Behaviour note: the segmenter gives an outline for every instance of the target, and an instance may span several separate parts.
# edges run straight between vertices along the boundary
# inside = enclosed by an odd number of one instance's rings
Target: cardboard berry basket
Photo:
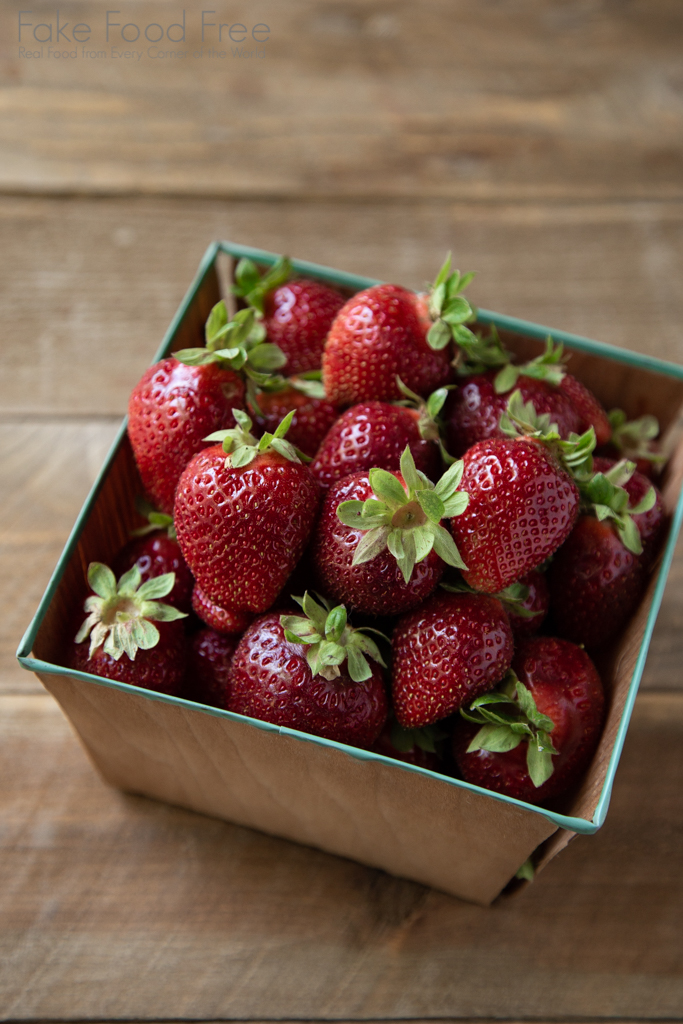
[[[610,706],[602,741],[581,788],[560,813],[539,808],[418,767],[285,728],[64,668],[64,651],[86,592],[86,568],[94,560],[109,563],[139,521],[133,501],[141,489],[124,424],[81,512],[17,656],[23,666],[36,673],[66,713],[98,771],[111,785],[319,848],[482,904],[490,903],[531,855],[540,868],[576,834],[595,833],[605,820],[613,782],[683,514],[683,442],[674,447],[661,484],[670,521],[667,539],[647,590],[626,631],[599,664]],[[655,413],[671,444],[683,398],[683,367],[480,309],[479,322],[497,324],[507,346],[526,359],[539,353],[549,332],[572,352],[571,371],[592,389],[608,409],[619,406],[631,417]],[[273,264],[275,255],[226,242],[210,246],[157,354],[157,360],[175,350],[202,344],[204,321],[220,295],[216,261],[222,252],[234,260],[247,255],[263,266]],[[349,294],[379,282],[295,260],[295,271],[333,283]]]

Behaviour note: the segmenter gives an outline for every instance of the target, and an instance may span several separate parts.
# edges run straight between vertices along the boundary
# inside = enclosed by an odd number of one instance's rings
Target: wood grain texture
[[[61,15],[70,25],[57,48],[75,56],[55,59],[44,44],[41,58],[29,59],[19,53],[17,0],[3,5],[0,104],[0,188],[28,192],[135,192],[250,197],[441,197],[457,199],[682,198],[683,95],[679,48],[683,16],[677,0],[634,0],[628,4],[515,0],[509,3],[385,0],[368,4],[355,0],[260,0],[246,9],[234,1],[220,4],[215,22],[269,25],[269,40],[258,47],[248,39],[242,49],[264,56],[236,57],[229,41],[222,58],[192,58],[201,45],[201,8],[188,8],[185,45],[165,48],[187,53],[186,58],[154,59],[143,36],[146,24],[168,25],[181,17],[181,5],[121,0],[111,22],[131,23],[127,38],[141,41],[124,44],[116,27],[106,43],[105,8],[91,0],[61,6]],[[82,47],[65,45],[76,21],[92,26],[87,58]],[[41,3],[23,21],[56,23],[53,9]],[[205,50],[219,42],[215,28],[206,35]],[[114,57],[112,48],[137,54],[127,59]],[[21,40],[36,50],[29,27]]]
[[[84,500],[99,471],[116,432],[118,421],[53,420],[45,422],[0,422],[0,558],[3,569],[0,580],[0,692],[26,688],[43,689],[16,663],[15,654],[20,638],[31,620]]]
[[[4,330],[0,356],[0,414],[123,415],[130,390],[151,360],[210,240],[221,237],[419,288],[432,279],[447,250],[452,249],[457,266],[479,272],[470,290],[473,301],[484,307],[677,361],[683,361],[683,203],[530,205],[437,203],[316,203],[181,201],[154,199],[99,200],[0,199],[0,314]]]
[[[678,1019],[683,1001],[683,949],[679,924],[683,906],[678,855],[683,819],[683,800],[677,778],[683,732],[683,701],[680,696],[641,696],[622,760],[608,822],[598,836],[576,840],[528,889],[485,910],[337,858],[240,828],[109,790],[98,780],[49,697],[0,696],[0,757],[3,785],[0,794],[0,1018],[5,1019],[287,1019],[582,1018]]]

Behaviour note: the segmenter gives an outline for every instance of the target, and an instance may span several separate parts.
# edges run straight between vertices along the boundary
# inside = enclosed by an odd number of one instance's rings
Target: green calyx
[[[311,462],[311,458],[302,452],[284,438],[290,427],[296,410],[291,410],[279,424],[274,433],[265,432],[259,440],[251,432],[252,420],[243,410],[232,409],[237,426],[231,429],[216,431],[202,440],[221,443],[227,456],[224,464],[226,469],[243,467],[249,464],[260,454],[272,449],[293,463]]]
[[[265,328],[258,322],[256,311],[252,308],[239,310],[230,321],[225,303],[222,299],[212,308],[205,326],[206,347],[183,349],[173,354],[178,361],[191,366],[198,366],[216,362],[223,368],[239,373],[246,379],[249,393],[276,380],[283,380],[275,372],[286,364],[286,357],[278,346],[265,341]]]
[[[527,743],[527,770],[534,786],[538,789],[553,773],[552,755],[559,754],[552,743],[550,735],[555,725],[551,718],[539,712],[530,690],[520,682],[511,669],[497,690],[474,700],[468,709],[461,708],[460,713],[466,720],[482,726],[472,740],[468,748],[468,753],[480,750],[501,753],[513,750],[523,741]]]
[[[258,403],[260,394],[265,393],[269,394],[281,392],[288,389],[297,391],[309,398],[326,400],[326,395],[322,380],[322,370],[311,370],[292,377],[286,378],[279,376],[274,376],[260,387],[257,392],[249,395],[249,401],[252,408],[258,415],[263,413]]]
[[[435,486],[416,466],[408,445],[401,456],[400,468],[406,487],[390,472],[375,467],[369,471],[369,480],[374,496],[365,501],[353,500],[340,503],[336,514],[344,525],[365,532],[353,556],[352,565],[358,565],[370,561],[387,548],[398,563],[406,584],[410,580],[415,564],[428,556],[432,549],[448,564],[461,569],[466,568],[450,533],[440,523],[442,519],[457,516],[466,509],[469,499],[467,493],[457,490],[463,474],[463,460],[453,463]]]
[[[458,351],[455,362],[459,375],[466,376],[484,373],[489,370],[499,367],[509,367],[512,356],[510,352],[504,348],[497,329],[495,325],[491,325],[488,336],[468,331],[469,337],[463,336],[458,342]]]
[[[627,420],[626,414],[623,410],[616,408],[607,413],[612,429],[611,442],[626,459],[633,460],[646,460],[655,465],[663,465],[666,461],[666,456],[653,449],[652,442],[659,436],[660,430],[658,420],[653,415],[645,415],[631,421]]]
[[[175,585],[175,573],[169,573],[141,582],[142,577],[137,565],[120,577],[118,584],[112,570],[100,563],[94,562],[88,566],[88,583],[95,594],[85,599],[84,610],[89,614],[74,639],[77,644],[90,637],[89,658],[100,647],[116,661],[124,654],[134,661],[138,650],[150,650],[158,643],[160,635],[152,621],[169,622],[188,616],[171,606],[157,600],[168,595]]]
[[[140,515],[148,521],[146,525],[131,531],[131,536],[140,537],[148,535],[159,530],[164,530],[168,538],[175,541],[177,537],[173,519],[171,515],[157,511],[147,499],[138,496],[135,500],[136,509]]]
[[[409,753],[417,747],[425,752],[438,753],[437,744],[448,738],[449,732],[439,723],[419,728],[404,728],[395,718],[391,720],[390,733],[391,743],[395,750],[402,753]]]
[[[486,595],[495,598],[501,602],[508,613],[512,613],[521,618],[533,618],[536,613],[524,607],[524,602],[528,599],[530,591],[528,586],[519,582],[515,582],[497,593]],[[477,594],[481,593],[469,585],[464,579],[461,578],[455,582],[441,582],[440,587],[448,592],[454,593]]]
[[[629,507],[629,496],[623,485],[628,482],[636,468],[634,463],[624,459],[617,463],[606,473],[596,472],[579,485],[584,506],[601,521],[611,519],[624,546],[635,555],[640,555],[643,549],[639,529],[631,516],[649,511],[656,503],[656,493],[654,487],[650,487],[642,499],[635,506]]]
[[[396,379],[397,387],[404,396],[403,400],[397,401],[391,404],[416,410],[419,414],[418,425],[420,436],[423,440],[441,441],[439,416],[449,392],[454,386],[445,386],[436,390],[426,399],[409,389],[397,374]]]
[[[469,302],[460,294],[469,284],[474,277],[472,273],[461,275],[459,271],[451,271],[451,254],[449,253],[430,290],[428,307],[430,316],[433,322],[427,334],[427,342],[433,350],[442,350],[453,340],[458,344],[470,344],[477,338],[465,324],[476,319],[476,314]]]
[[[546,348],[544,353],[532,360],[520,366],[516,366],[509,362],[499,371],[494,380],[494,387],[497,394],[504,394],[511,390],[516,384],[520,375],[543,381],[557,387],[567,373],[563,361],[563,347],[562,343],[555,344],[549,335],[546,340]]]
[[[286,615],[280,616],[280,622],[289,643],[307,645],[307,661],[313,676],[320,675],[329,680],[333,680],[341,675],[340,667],[346,660],[348,674],[354,682],[361,682],[371,677],[372,670],[366,656],[371,658],[383,667],[387,667],[376,643],[367,633],[372,632],[388,641],[384,635],[375,630],[355,629],[348,624],[345,606],[341,605],[331,608],[329,603],[321,596],[317,602],[307,591],[302,598],[293,598],[302,608],[304,616]]]
[[[262,276],[257,266],[251,259],[241,258],[235,269],[235,282],[232,287],[233,294],[242,299],[262,317],[264,313],[264,301],[267,293],[279,287],[289,279],[292,271],[291,263],[288,257],[280,257]]]
[[[505,435],[511,437],[526,436],[541,442],[552,450],[579,485],[592,475],[592,454],[596,443],[595,432],[592,426],[580,436],[572,432],[567,440],[561,439],[557,425],[551,422],[550,413],[538,414],[532,402],[524,402],[520,390],[516,389],[509,398],[506,411],[501,415],[500,428]]]

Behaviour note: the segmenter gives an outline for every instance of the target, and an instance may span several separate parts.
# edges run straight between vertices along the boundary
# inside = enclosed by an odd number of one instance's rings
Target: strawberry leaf
[[[450,533],[444,527],[438,526],[434,528],[434,542],[433,547],[438,556],[448,564],[459,569],[467,569],[467,568],[460,555],[456,545]]]
[[[111,569],[101,563],[94,562],[89,565],[87,576],[89,585],[94,592],[101,598],[106,599],[113,597],[116,593],[116,579]]]
[[[505,752],[515,749],[523,739],[514,733],[504,725],[487,724],[482,727],[472,740],[467,749],[468,753],[482,749],[492,752]]]
[[[167,596],[172,590],[175,584],[175,573],[171,572],[149,579],[139,587],[138,596],[146,601],[152,601]]]

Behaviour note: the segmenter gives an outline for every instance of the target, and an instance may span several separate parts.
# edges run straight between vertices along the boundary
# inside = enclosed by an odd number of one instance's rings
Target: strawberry
[[[135,565],[117,581],[112,570],[100,563],[92,562],[88,569],[88,582],[93,593],[86,599],[84,609],[88,614],[77,634],[68,659],[70,668],[176,696],[179,692],[185,668],[186,648],[183,626],[178,620],[187,616],[177,609],[158,600],[171,592],[175,582],[174,572],[152,578],[143,583],[140,569]],[[89,637],[89,646],[84,642]]]
[[[172,517],[152,511],[149,515],[151,521],[149,526],[135,532],[138,536],[127,544],[118,553],[111,567],[117,577],[128,571],[135,564],[140,571],[142,582],[171,572],[175,574],[175,583],[167,598],[168,603],[186,613],[190,612],[192,604],[193,577],[183,557],[175,535]]]
[[[512,587],[521,586],[527,595],[521,594],[518,602],[507,603],[503,598],[502,602],[507,614],[516,640],[530,635],[538,631],[548,613],[549,601],[549,592],[545,574],[538,570],[532,570],[519,579]]]
[[[628,496],[628,513],[637,527],[643,552],[636,551],[649,566],[657,555],[665,523],[665,514],[661,494],[647,476],[637,470],[632,469],[633,463],[622,459],[618,464],[614,460],[597,456],[593,461],[593,472],[605,475],[610,481],[624,489]],[[588,497],[594,496],[594,491],[584,488]],[[639,547],[636,541],[635,548]]]
[[[239,261],[235,273],[234,293],[260,313],[268,340],[278,346],[287,359],[284,369],[289,376],[320,368],[324,344],[333,321],[346,299],[337,289],[311,278],[290,279],[291,265],[286,257],[280,259],[262,277],[253,261],[245,258]]]
[[[258,441],[250,432],[251,420],[243,411],[233,410],[239,427],[211,435],[208,439],[223,441],[195,456],[183,472],[177,488],[174,516],[180,546],[202,592],[223,609],[236,612],[262,612],[272,605],[303,552],[316,516],[319,499],[318,487],[293,447],[284,437],[294,415],[291,411],[273,434],[267,433]]]
[[[402,453],[408,445],[418,469],[432,479],[437,475],[440,465],[437,427],[426,403],[419,410],[375,401],[354,405],[341,415],[332,426],[322,442],[310,467],[314,477],[322,487],[327,488],[346,476],[376,467],[388,470],[398,470]],[[436,416],[436,408],[447,396],[443,389],[429,398]]]
[[[227,636],[210,628],[201,629],[193,635],[189,644],[189,652],[188,667],[182,693],[185,699],[225,709],[227,708],[231,689],[231,663],[238,641],[236,637]]]
[[[448,736],[448,732],[437,725],[418,729],[404,729],[394,718],[390,718],[372,749],[379,754],[436,772],[442,771],[442,758],[437,751],[441,749],[443,740]]]
[[[337,408],[325,398],[322,386],[318,381],[301,378],[292,378],[276,389],[260,391],[256,397],[258,405],[250,403],[250,412],[256,426],[260,432],[274,432],[277,426],[290,410],[294,410],[294,417],[288,433],[288,440],[307,456],[314,457],[323,439],[339,415]]]
[[[608,414],[612,434],[603,452],[611,457],[624,458],[635,463],[637,471],[647,477],[653,477],[662,467],[667,460],[656,440],[660,432],[659,424],[655,416],[645,415],[628,422],[626,414],[622,409],[614,408]]]
[[[213,630],[222,634],[240,634],[251,622],[254,616],[246,612],[223,608],[215,602],[208,598],[199,585],[195,583],[192,593],[191,600],[192,609],[199,618]]]
[[[469,378],[448,399],[446,415],[446,444],[450,454],[460,457],[477,442],[493,437],[500,438],[505,436],[500,427],[500,418],[507,408],[510,393],[500,394],[495,389],[496,371],[490,371],[486,374]],[[518,387],[524,402],[531,402],[538,414],[548,413],[557,426],[560,437],[567,439],[572,432],[579,432],[580,416],[569,399],[558,390],[542,381],[531,378],[521,378]]]
[[[387,401],[401,398],[397,377],[410,389],[424,396],[451,380],[450,343],[453,334],[464,329],[463,322],[473,315],[469,303],[459,294],[473,276],[450,272],[450,256],[440,271],[429,298],[418,296],[404,288],[390,284],[376,285],[352,297],[339,311],[328,336],[323,356],[323,381],[329,400],[341,406],[372,400]]]
[[[398,723],[408,729],[429,725],[451,714],[467,702],[490,689],[503,678],[511,663],[513,652],[512,632],[502,604],[491,596],[480,594],[459,594],[439,592],[418,608],[400,619],[395,628],[392,639],[393,661],[392,686],[393,705]]]
[[[143,485],[162,513],[172,513],[176,485],[181,473],[192,456],[205,447],[204,438],[213,431],[233,427],[235,422],[232,410],[243,406],[246,378],[250,392],[272,379],[271,371],[284,364],[284,356],[274,345],[263,343],[264,333],[251,310],[240,311],[229,323],[224,302],[219,302],[211,311],[205,327],[206,347],[181,350],[147,370],[130,396],[128,431]]]
[[[214,363],[201,366],[187,366],[170,357],[151,367],[132,391],[128,408],[128,432],[143,485],[156,506],[166,513],[172,512],[175,491],[179,477],[190,458],[204,447],[203,439],[210,431],[235,424],[231,408],[242,405],[245,387],[237,374]]]
[[[548,637],[534,637],[524,641],[516,653],[513,664],[514,670],[497,691],[479,698],[460,712],[466,720],[457,725],[453,735],[453,752],[463,777],[468,782],[535,804],[546,804],[576,784],[592,758],[599,739],[604,717],[604,693],[598,673],[588,655],[578,647],[564,640]]]
[[[458,515],[467,503],[467,495],[457,490],[462,469],[461,463],[452,465],[436,486],[416,471],[410,450],[406,448],[401,458],[401,472],[392,473],[378,468],[346,477],[332,487],[324,500],[320,518],[313,540],[311,552],[323,589],[356,610],[373,616],[398,614],[421,603],[437,587],[445,562],[461,568],[462,562],[449,534],[440,523],[442,518]]]
[[[663,512],[661,500],[647,479],[633,472],[633,464],[625,462],[614,464],[596,459],[596,473],[582,488],[586,500],[591,500],[594,513],[582,515],[565,543],[556,554],[548,574],[551,607],[555,632],[567,639],[594,649],[604,646],[617,636],[635,609],[646,584],[648,572],[663,526]],[[630,507],[631,494],[638,502]]]
[[[544,573],[538,570],[532,570],[516,582],[511,584],[503,590],[491,595],[500,601],[507,615],[511,627],[516,638],[530,635],[539,629],[547,614],[549,605],[549,597],[548,588]],[[442,582],[441,587],[449,593],[479,593],[461,579],[456,582]]]
[[[567,467],[572,467],[573,472],[585,472],[594,443],[592,430],[573,441],[563,441],[548,422],[548,416],[536,416],[533,406],[523,402],[518,390],[509,399],[508,411],[500,421],[508,437],[481,441],[468,450],[463,458],[462,488],[471,496],[466,510],[449,525],[467,567],[462,576],[474,589],[490,593],[500,592],[539,565],[560,546],[570,533],[579,511],[579,491]],[[521,437],[518,430],[526,431]]]
[[[345,743],[368,748],[378,738],[387,717],[388,707],[383,674],[379,666],[384,664],[377,645],[367,634],[348,625],[345,607],[328,608],[307,594],[300,601],[305,616],[270,613],[257,619],[242,636],[232,662],[232,689],[228,710]],[[366,654],[379,663],[370,666]]]
[[[525,402],[532,402],[538,414],[548,413],[562,439],[568,439],[571,433],[583,433],[593,426],[597,444],[603,444],[610,437],[611,429],[606,412],[593,394],[579,380],[568,373],[562,363],[563,347],[561,343],[555,345],[549,336],[544,354],[520,366],[512,365],[510,353],[503,348],[496,331],[493,327],[489,339],[477,338],[472,345],[461,344],[460,374],[472,375],[451,398],[447,417],[447,442],[453,454],[460,455],[473,444],[488,437],[502,437],[499,421],[513,387],[519,389]]]

